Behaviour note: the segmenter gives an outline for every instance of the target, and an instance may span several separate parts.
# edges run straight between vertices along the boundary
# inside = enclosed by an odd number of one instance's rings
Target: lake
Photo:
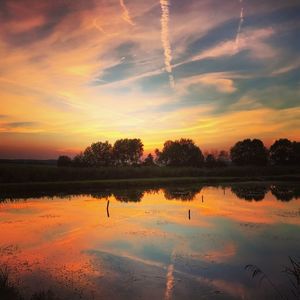
[[[32,197],[2,198],[0,205],[0,265],[8,267],[11,279],[20,289],[21,293],[27,297],[37,291],[50,289],[61,299],[280,299],[286,297],[293,299],[294,279],[291,274],[282,271],[291,266],[290,258],[300,260],[300,206],[299,187],[291,184],[237,184],[233,186],[183,186],[162,188],[150,190],[121,190],[75,195]]]

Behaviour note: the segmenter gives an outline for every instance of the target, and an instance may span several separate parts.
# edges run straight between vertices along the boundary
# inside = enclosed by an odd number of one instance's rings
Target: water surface
[[[288,256],[300,258],[300,202],[293,188],[283,185],[237,185],[233,187],[182,187],[143,191],[139,190],[107,191],[85,195],[61,196],[20,199],[10,199],[0,202],[0,264],[8,266],[12,277],[25,295],[29,295],[38,289],[52,289],[60,298],[73,299],[271,299],[281,298],[279,294],[291,296],[291,287],[287,275],[281,271],[289,264]],[[256,276],[252,278],[251,270],[244,269],[247,264],[257,265],[276,287],[277,292],[267,280]]]

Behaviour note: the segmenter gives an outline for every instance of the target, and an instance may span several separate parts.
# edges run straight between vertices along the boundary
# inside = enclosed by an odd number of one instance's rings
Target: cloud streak
[[[170,85],[173,89],[175,85],[174,77],[172,73],[172,69],[171,62],[172,58],[170,41],[169,36],[169,1],[167,0],[160,0],[161,10],[162,14],[161,15],[161,39],[164,51],[164,58],[165,68],[169,75],[169,79]]]
[[[122,7],[123,11],[122,16],[123,20],[133,26],[136,24],[133,22],[129,13],[129,11],[126,6],[124,0],[120,0],[120,6]]]

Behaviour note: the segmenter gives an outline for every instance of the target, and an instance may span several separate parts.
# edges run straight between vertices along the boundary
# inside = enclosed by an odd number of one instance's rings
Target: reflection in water
[[[122,190],[116,191],[114,192],[114,196],[116,199],[117,200],[121,202],[140,202],[144,194],[144,191],[140,190],[130,189],[126,190]]]
[[[182,187],[147,190],[116,190],[63,197],[53,195],[52,198],[28,198],[24,201],[5,201],[0,204],[0,265],[7,265],[22,291],[31,295],[37,287],[46,290],[51,289],[63,299],[163,299],[273,299],[277,296],[270,288],[258,289],[258,284],[249,280],[249,274],[244,273],[244,266],[253,263],[272,276],[272,281],[285,295],[289,293],[289,284],[281,271],[289,255],[299,258],[300,242],[299,234],[300,224],[299,214],[300,206],[299,201],[277,201],[277,196],[292,192],[297,195],[297,188],[291,185],[265,185],[261,183],[251,185],[237,184],[231,187]],[[263,201],[241,201],[239,197],[248,200],[259,200],[263,194]]]
[[[111,190],[104,190],[102,191],[97,191],[90,194],[93,198],[100,199],[104,198],[106,199],[112,196],[113,196],[113,194]]]
[[[249,201],[259,201],[263,200],[265,196],[268,191],[268,187],[267,187],[263,185],[245,185],[239,184],[241,185],[236,185],[231,187],[231,191],[238,197],[241,199],[243,199]]]
[[[172,299],[172,291],[174,284],[174,275],[173,277],[174,269],[174,265],[172,264],[171,263],[168,267],[168,269],[166,279],[166,284],[165,299],[167,300]]]
[[[107,212],[107,217],[109,218],[110,217],[109,212],[109,205],[110,201],[108,199],[107,204],[106,210]]]
[[[278,200],[283,201],[290,201],[294,198],[298,199],[299,197],[300,199],[300,188],[298,184],[298,186],[292,185],[276,184],[278,185],[271,185],[270,189],[272,193]]]
[[[198,189],[192,188],[188,188],[190,189],[185,188],[173,187],[166,187],[168,188],[164,188],[164,195],[166,199],[171,200],[191,201],[195,199],[196,194],[200,193],[202,187],[196,188]]]
[[[196,195],[200,193],[204,185],[197,186],[177,187],[172,186],[163,188],[164,189],[154,188],[151,189],[147,188],[143,189],[139,187],[138,189],[128,188],[130,189],[109,189],[91,192],[89,195],[96,199],[108,198],[112,197],[121,202],[140,202],[145,193],[158,193],[158,191],[163,190],[165,199],[172,200],[191,201],[195,199]],[[267,193],[270,191],[278,201],[289,201],[300,198],[300,186],[292,183],[271,184],[261,183],[237,183],[235,184],[222,185],[223,196],[226,195],[225,191],[227,187],[239,198],[248,201],[262,201]],[[52,192],[44,193],[40,194],[38,193],[24,194],[20,194],[0,195],[0,202],[14,202],[20,200],[24,200],[32,198],[42,198],[46,197],[51,198],[59,197],[63,199],[69,199],[77,193],[69,194],[64,194]],[[204,202],[204,196],[201,194],[201,201]]]

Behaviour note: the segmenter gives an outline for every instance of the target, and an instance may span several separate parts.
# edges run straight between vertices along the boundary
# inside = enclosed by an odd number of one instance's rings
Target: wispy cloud
[[[218,92],[228,94],[234,93],[236,91],[236,87],[234,86],[234,82],[231,78],[237,77],[241,77],[241,75],[230,73],[218,72],[216,73],[211,73],[192,76],[184,79],[180,80],[176,86],[176,90],[181,94],[184,94],[189,87],[193,85],[197,85],[208,86],[214,87]]]
[[[93,24],[94,28],[95,28],[101,32],[102,33],[106,35],[107,35],[106,31],[98,24],[98,20],[96,17],[93,21]]]
[[[29,122],[25,121],[23,122],[10,122],[0,123],[0,133],[6,132],[15,133],[38,133],[44,131],[40,128],[39,128],[41,124],[37,122]]]
[[[123,20],[130,24],[130,25],[134,26],[135,24],[132,20],[131,15],[130,17],[129,11],[125,4],[124,0],[120,0],[120,6],[122,7],[123,11],[122,16]]]
[[[277,1],[230,1],[218,10],[218,18],[210,18],[216,9],[215,0],[191,1],[154,0],[146,1],[131,0],[105,1],[18,1],[2,0],[5,8],[0,21],[0,53],[6,60],[0,60],[0,116],[0,144],[20,148],[26,141],[31,148],[41,146],[52,150],[70,148],[82,149],[92,141],[129,137],[142,137],[146,149],[152,150],[168,139],[189,137],[198,142],[224,147],[242,136],[259,134],[261,138],[286,136],[294,139],[299,136],[299,111],[289,110],[285,113],[289,119],[283,120],[282,108],[298,106],[297,96],[293,91],[297,90],[299,83],[296,73],[299,67],[297,43],[292,43],[299,30],[295,0]],[[171,94],[169,85],[174,86],[174,74],[177,86]],[[33,114],[38,124],[23,123],[31,120]],[[235,48],[237,31],[238,46]]]
[[[175,87],[174,77],[172,73],[172,69],[171,62],[172,58],[170,41],[169,36],[169,1],[167,0],[160,0],[161,10],[162,11],[161,18],[161,39],[164,51],[165,63],[165,68],[169,75],[170,86],[173,88]]]
[[[33,122],[11,122],[9,123],[5,123],[5,126],[11,128],[27,127],[31,127],[36,125],[39,123]]]

